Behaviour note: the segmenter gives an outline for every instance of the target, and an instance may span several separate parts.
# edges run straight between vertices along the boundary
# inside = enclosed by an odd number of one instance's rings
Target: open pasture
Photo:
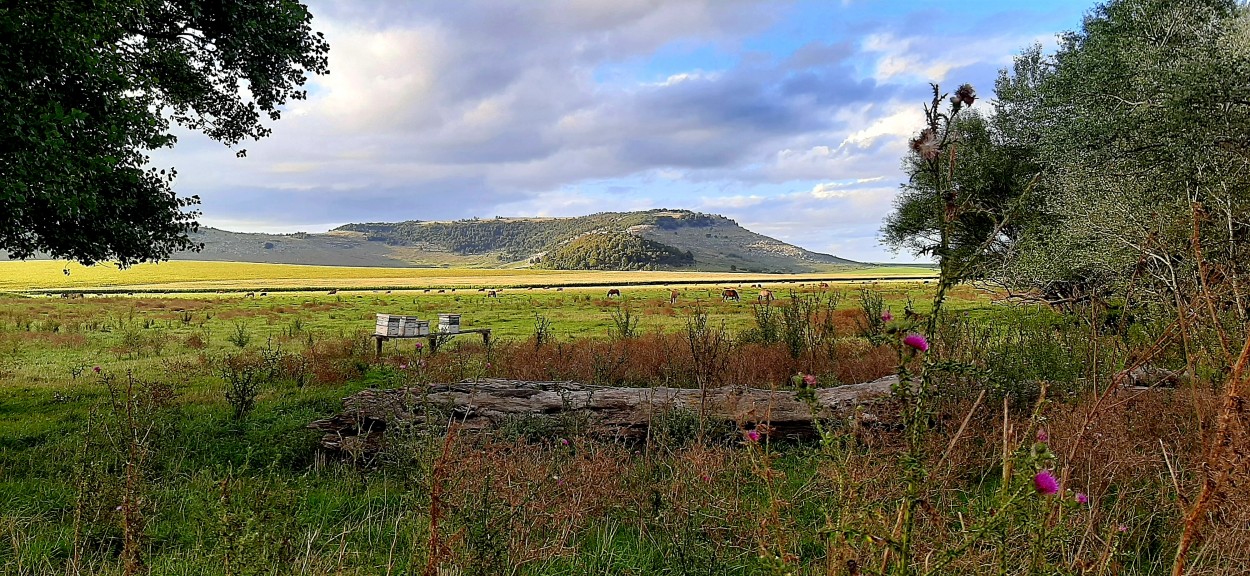
[[[20,292],[54,290],[172,292],[331,289],[422,289],[432,287],[495,287],[500,288],[537,286],[620,285],[717,282],[729,284],[776,283],[781,281],[806,282],[823,280],[925,278],[937,275],[934,268],[905,266],[879,266],[853,267],[833,272],[794,275],[661,271],[652,272],[572,271],[525,269],[380,268],[313,266],[227,262],[177,261],[143,264],[122,270],[106,263],[88,267],[78,264],[46,261],[0,261],[0,291]]]
[[[507,421],[490,435],[456,431],[454,426],[390,430],[384,453],[369,456],[327,452],[307,424],[341,410],[341,398],[367,388],[422,387],[429,383],[494,378],[573,381],[604,385],[694,387],[711,373],[710,384],[793,389],[795,373],[810,374],[823,386],[872,380],[896,370],[897,348],[868,322],[869,314],[928,312],[933,285],[918,281],[815,283],[763,283],[778,298],[764,307],[750,283],[620,287],[621,296],[609,298],[605,287],[503,289],[495,298],[478,289],[356,290],[286,292],[106,295],[78,298],[0,295],[0,572],[7,574],[126,574],[124,549],[137,550],[152,573],[239,574],[827,574],[845,573],[846,561],[871,554],[871,545],[844,535],[865,528],[888,534],[887,503],[902,497],[901,438],[887,412],[829,422],[823,443],[779,438],[757,443],[744,436],[754,423],[704,421],[686,412],[657,415],[647,439],[632,444],[589,435],[577,419]],[[928,464],[943,495],[922,520],[916,546],[930,548],[966,536],[957,513],[968,505],[991,507],[1000,493],[1002,437],[1027,454],[1037,419],[1013,400],[1036,393],[1036,382],[1047,381],[1058,403],[1043,415],[1056,452],[1074,445],[1094,404],[1085,379],[1108,375],[1089,370],[1085,360],[1111,350],[1084,326],[1047,311],[991,305],[989,294],[960,285],[948,295],[949,320],[931,342],[946,357],[982,362],[972,378],[956,377],[942,390]],[[1172,482],[1152,451],[1163,437],[1173,458],[1192,463],[1202,439],[1182,425],[1196,411],[1211,412],[1213,397],[1197,391],[1105,406],[1089,433],[1114,439],[1074,454],[1072,483],[1094,503],[1080,510],[1070,502],[1044,538],[1013,528],[1003,546],[974,550],[953,561],[950,573],[991,572],[1006,548],[1040,546],[1058,562],[1112,562],[1132,573],[1159,563],[1161,552],[1150,543],[1176,535],[1177,522],[1159,516]],[[497,338],[489,349],[473,336],[454,338],[435,355],[412,340],[392,340],[378,359],[367,337],[379,312],[434,318],[441,312],[461,312],[465,328],[490,327]],[[1237,539],[1216,536],[1222,555],[1203,560],[1214,566],[1237,565]],[[962,449],[943,455],[950,432],[971,412]],[[973,390],[989,388],[995,410],[976,409]],[[785,326],[796,323],[802,334],[796,351],[787,343]],[[719,294],[727,285],[739,290],[741,301],[724,301]],[[723,360],[706,373],[708,350],[719,351]],[[813,307],[798,320],[785,320],[802,302]],[[1032,507],[1012,508],[1026,527]],[[1191,489],[1195,476],[1176,480]]]

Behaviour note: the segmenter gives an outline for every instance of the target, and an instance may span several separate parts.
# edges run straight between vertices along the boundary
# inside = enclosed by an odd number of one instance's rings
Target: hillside
[[[448,222],[416,221],[348,224],[326,233],[265,234],[232,232],[205,227],[191,238],[204,244],[203,252],[178,252],[171,259],[339,266],[452,268],[534,268],[597,270],[683,270],[770,273],[822,272],[858,263],[826,254],[812,252],[748,230],[727,217],[681,210],[654,210],[635,212],[608,212],[569,218],[502,218]]]
[[[428,252],[443,252],[460,256],[493,255],[498,261],[525,262],[545,267],[581,269],[603,269],[605,258],[592,258],[584,255],[570,258],[572,251],[585,250],[588,242],[617,245],[618,250],[611,259],[614,269],[670,269],[687,268],[700,270],[770,272],[809,272],[856,264],[831,255],[812,252],[745,229],[732,220],[721,216],[688,211],[659,209],[639,212],[608,212],[569,218],[502,218],[448,222],[407,221],[396,223],[347,224],[334,231],[360,233],[369,241]],[[647,244],[625,242],[625,235],[641,239]],[[549,251],[555,258],[554,262],[544,259]],[[628,251],[618,247],[632,245]],[[621,255],[636,255],[622,260]]]

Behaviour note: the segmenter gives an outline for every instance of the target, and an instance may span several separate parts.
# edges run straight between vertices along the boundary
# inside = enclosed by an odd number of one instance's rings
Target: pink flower
[[[806,374],[803,378],[803,382],[806,386],[810,387],[814,387],[817,385],[818,381],[817,377],[813,374]]]
[[[419,342],[418,341],[415,345],[415,349],[418,351],[419,351],[423,348],[423,344]]]
[[[93,371],[98,374],[101,372],[101,367],[97,365],[93,367]]]
[[[1088,503],[1088,496],[1082,492],[1078,492],[1075,496],[1076,502],[1083,505]]]
[[[399,369],[404,370],[405,370],[408,368],[408,364],[404,363],[402,363],[399,365]]]
[[[566,446],[570,445],[569,444],[569,442],[567,439],[563,438],[561,438],[560,441],[561,445]]]
[[[702,475],[702,480],[705,482],[709,482],[711,481],[711,477],[707,474],[703,474],[705,475]]]
[[[1033,482],[1035,489],[1040,493],[1044,495],[1054,495],[1058,490],[1058,483],[1049,470],[1043,470],[1035,475]]]
[[[1040,427],[1037,431],[1036,436],[1037,441],[1043,443],[1048,442],[1049,438],[1048,434],[1045,429],[1040,429]]]
[[[925,353],[929,348],[929,344],[924,336],[918,333],[911,333],[903,338],[903,343],[908,346]]]
[[[760,433],[756,430],[750,430],[744,433],[749,442],[757,442],[760,438]]]
[[[895,319],[892,314],[888,311],[884,311],[881,316],[881,320],[884,322],[890,322]]]
[[[1124,524],[1119,524],[1117,528],[1117,532],[1124,533],[1128,531],[1128,527]]]

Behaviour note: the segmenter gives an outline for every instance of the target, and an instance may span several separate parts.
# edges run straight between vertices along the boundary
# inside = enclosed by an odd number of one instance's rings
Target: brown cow
[[[762,289],[757,297],[757,301],[766,303],[770,302],[774,299],[774,295],[770,290],[766,289]]]
[[[492,290],[488,291],[487,296],[493,298],[497,297],[497,293],[495,290]]]
[[[724,289],[722,293],[722,300],[725,301],[732,300],[738,302],[740,301],[740,297],[738,293],[735,289]]]
[[[338,289],[333,289],[328,292],[328,295],[336,295],[338,291],[336,290]]]
[[[621,293],[619,289],[614,288],[608,290],[607,294],[607,298],[617,297],[621,297]]]
[[[671,290],[670,295],[670,305],[676,305],[679,297],[679,292],[676,290]]]
[[[821,282],[820,284],[820,288],[823,289],[827,289],[831,286],[826,282]]]
[[[253,292],[249,292],[244,295],[244,298],[255,298],[255,293]]]

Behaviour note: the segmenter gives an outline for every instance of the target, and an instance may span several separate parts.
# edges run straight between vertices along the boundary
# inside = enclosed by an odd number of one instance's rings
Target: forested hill
[[[368,241],[425,252],[445,251],[459,256],[494,255],[500,262],[525,262],[535,266],[568,269],[621,269],[690,268],[704,270],[737,270],[763,272],[797,272],[821,270],[853,262],[830,255],[811,252],[747,230],[723,216],[680,210],[652,210],[636,212],[607,212],[568,218],[514,218],[476,219],[447,222],[408,221],[396,223],[349,224],[338,228],[333,232],[361,234]]]

